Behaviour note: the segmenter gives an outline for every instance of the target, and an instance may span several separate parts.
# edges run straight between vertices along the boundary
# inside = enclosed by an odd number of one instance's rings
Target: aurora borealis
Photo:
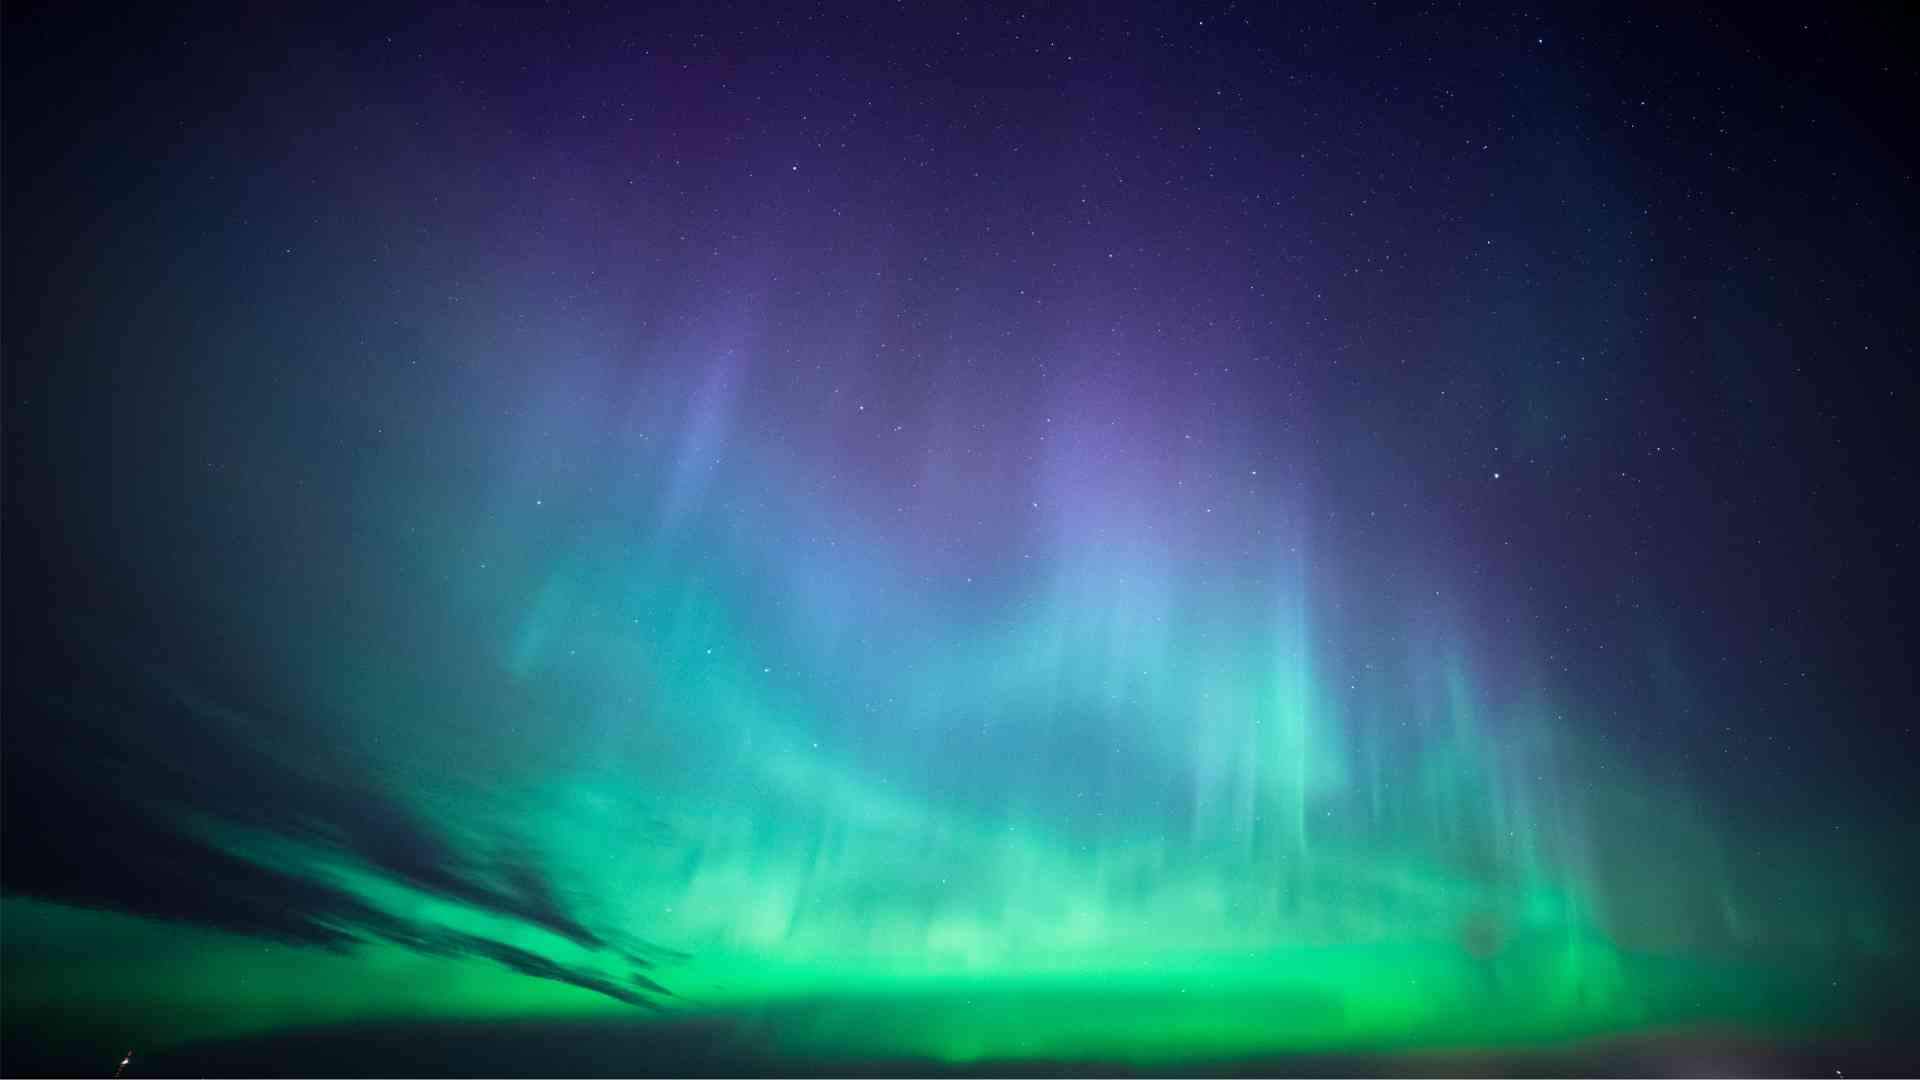
[[[5,1071],[169,1073],[597,1073],[1262,1068],[1471,1071],[1547,1052],[1626,1071],[1893,1066],[1913,1044],[1915,689],[1911,660],[1913,223],[1907,125],[1883,112],[1914,89],[1914,61],[1871,27],[1515,12],[1262,13],[1234,4],[1043,15],[988,9],[331,12],[310,18],[153,12],[109,28],[69,11],[7,13],[4,859],[0,919]]]

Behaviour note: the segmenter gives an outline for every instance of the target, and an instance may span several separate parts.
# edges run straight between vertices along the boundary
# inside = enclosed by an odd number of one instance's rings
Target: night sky
[[[4,37],[4,797],[0,938],[4,1071],[139,1074],[1268,1069],[1459,1072],[1554,1059],[1549,1071],[1890,1070],[1914,1063],[1920,692],[1913,667],[1916,417],[1915,41],[1905,28],[1824,6],[1720,20],[1677,10],[1232,4],[1022,11],[970,5],[583,7],[113,12],[9,4]]]

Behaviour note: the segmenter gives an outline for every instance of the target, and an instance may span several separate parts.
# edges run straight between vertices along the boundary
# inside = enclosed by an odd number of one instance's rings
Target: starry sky
[[[1915,288],[1911,41],[1890,25],[1827,10],[1710,19],[1667,10],[1381,5],[1288,11],[1235,2],[1024,12],[1013,6],[617,6],[95,14],[15,4],[5,29],[5,697],[0,946],[7,1071],[210,1072],[474,1072],[999,1068],[1015,1060],[1197,1070],[1222,1062],[1635,1047],[1628,1071],[1887,1060],[1914,1011],[1914,817]],[[1369,1058],[1432,1072],[1508,1058]]]

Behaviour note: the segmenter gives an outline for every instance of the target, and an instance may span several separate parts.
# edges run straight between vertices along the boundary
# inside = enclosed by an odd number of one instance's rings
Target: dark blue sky
[[[1166,700],[1235,679],[1275,592],[1298,599],[1317,715],[1341,716],[1337,772],[1414,749],[1386,720],[1460,670],[1501,754],[1536,720],[1696,800],[1727,836],[1844,833],[1881,888],[1904,886],[1913,771],[1914,353],[1913,48],[1905,29],[1831,9],[1716,17],[1675,10],[1370,6],[1351,14],[1230,4],[1102,7],[1047,14],[942,5],[486,9],[100,13],[18,4],[7,11],[5,146],[7,893],[313,943],[337,932],[468,955],[604,992],[602,977],[486,939],[408,927],[179,825],[182,816],[330,843],[405,886],[600,947],[544,849],[496,867],[440,834],[413,768],[492,778],[634,735],[607,711],[664,691],[594,667],[655,577],[706,599],[784,696],[813,708],[812,747],[862,776],[910,778],[933,802],[1033,798],[1048,763],[1111,795],[1122,773],[1158,798],[1243,790],[1113,731],[1166,729]],[[940,692],[992,716],[1058,708],[1045,738],[972,732],[961,756],[1027,761],[1035,774],[946,769],[917,720],[881,730],[857,706],[995,655],[1054,672],[1010,690],[977,671]],[[1077,711],[1079,646],[1130,663],[1166,644],[1202,656],[1122,719]],[[58,837],[77,816],[91,819],[107,874]],[[238,892],[192,884],[194,860],[249,884]],[[1302,770],[1288,798],[1339,803]]]

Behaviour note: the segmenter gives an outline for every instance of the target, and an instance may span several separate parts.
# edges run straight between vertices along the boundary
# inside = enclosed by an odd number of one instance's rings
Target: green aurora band
[[[454,584],[449,610],[481,612],[498,596],[518,597],[508,616],[470,621],[472,667],[453,669],[376,654],[314,659],[316,688],[335,670],[356,674],[331,690],[351,761],[477,866],[508,848],[531,860],[594,942],[417,887],[316,836],[183,817],[177,825],[238,858],[333,887],[401,920],[486,939],[619,984],[647,957],[645,1006],[483,957],[441,954],[372,935],[343,950],[283,943],[15,896],[4,901],[6,1022],[115,1053],[345,1021],[390,1018],[600,1018],[650,1024],[706,1015],[756,1018],[754,1031],[787,1060],[908,1057],[955,1063],[1058,1056],[1161,1065],[1271,1054],[1530,1046],[1651,1030],[1732,1028],[1782,1038],[1862,1034],[1858,979],[1908,947],[1862,853],[1811,834],[1742,835],[1681,781],[1612,750],[1527,679],[1491,693],[1438,603],[1389,624],[1369,613],[1366,651],[1341,650],[1353,618],[1316,585],[1305,533],[1276,533],[1284,569],[1187,570],[1142,521],[1060,521],[1043,569],[994,602],[968,603],[959,579],[914,587],[906,561],[870,534],[848,556],[801,540],[820,518],[799,497],[743,526],[724,514],[661,517],[644,544],[608,525],[558,558],[526,557],[516,586],[478,565]],[[462,681],[499,688],[492,703],[419,716]],[[204,720],[244,739],[245,718],[203,704]]]

